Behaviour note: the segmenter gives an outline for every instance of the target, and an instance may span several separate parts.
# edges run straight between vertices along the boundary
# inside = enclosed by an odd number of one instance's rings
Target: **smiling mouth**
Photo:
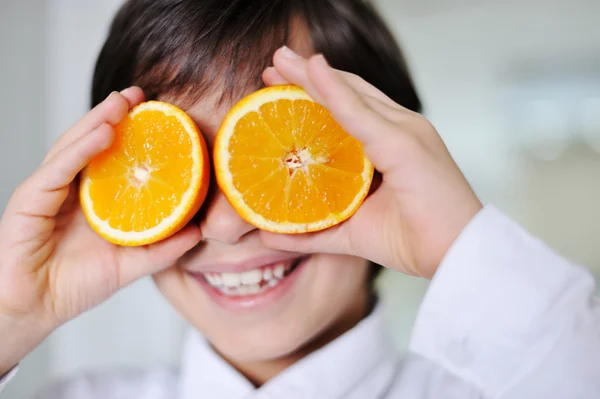
[[[240,273],[217,273],[213,272],[201,274],[205,281],[219,292],[225,296],[232,297],[244,297],[258,295],[275,287],[288,277],[306,257],[302,257],[294,259],[275,263]]]

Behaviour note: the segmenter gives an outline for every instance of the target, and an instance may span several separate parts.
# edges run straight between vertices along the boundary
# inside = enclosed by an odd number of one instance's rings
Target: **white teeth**
[[[240,295],[248,295],[250,292],[250,286],[244,285],[240,285],[242,286],[237,287],[237,294]]]
[[[239,287],[233,288],[227,287],[223,287],[217,288],[221,293],[227,296],[246,296],[255,295],[265,291],[270,288],[270,285],[268,284],[261,287],[259,284],[253,284],[251,285],[243,285]],[[275,285],[279,282],[275,280],[270,280]]]
[[[225,295],[230,296],[238,296],[255,295],[273,287],[279,283],[284,277],[287,269],[292,266],[288,260],[287,262],[280,262],[272,265],[257,269],[250,270],[240,273],[217,273],[213,272],[204,274],[206,281]]]
[[[255,269],[242,273],[241,276],[241,283],[247,285],[256,284],[260,283],[263,277],[263,272],[259,269]]]
[[[222,273],[222,279],[225,286],[230,287],[236,287],[240,286],[241,281],[240,274],[234,273]]]
[[[248,294],[252,295],[255,294],[259,293],[260,289],[260,285],[258,284],[254,284],[247,286],[248,292]]]
[[[271,280],[273,275],[272,270],[271,268],[265,268],[263,272],[263,278],[266,282],[267,281]]]
[[[273,273],[278,279],[282,279],[284,277],[285,269],[283,265],[282,264],[278,264],[275,268],[273,272]]]
[[[224,285],[222,277],[220,274],[213,274],[212,276],[214,283],[213,285],[218,286],[222,286]]]
[[[214,286],[216,285],[216,282],[213,275],[207,274],[205,276],[207,280],[209,283],[210,284]]]

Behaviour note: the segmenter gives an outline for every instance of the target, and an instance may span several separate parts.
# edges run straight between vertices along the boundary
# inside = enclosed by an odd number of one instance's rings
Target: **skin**
[[[349,330],[365,316],[369,305],[370,291],[367,282],[368,262],[363,258],[341,254],[314,254],[303,268],[300,278],[294,284],[291,295],[287,295],[276,304],[257,311],[250,311],[242,315],[232,314],[215,304],[189,273],[190,270],[205,271],[204,265],[225,262],[251,259],[280,252],[266,247],[261,240],[260,231],[243,220],[232,207],[213,181],[214,186],[204,206],[200,227],[202,238],[201,242],[178,261],[176,265],[152,276],[158,288],[176,310],[210,341],[217,351],[258,387],[298,360]],[[185,110],[202,132],[209,148],[213,147],[216,134],[232,104],[217,105],[219,89],[215,88],[213,98],[205,96],[197,103]],[[308,35],[302,24],[294,23],[291,46],[300,54],[307,56],[314,53],[304,38]],[[168,98],[169,102],[180,105],[177,98]]]
[[[340,253],[357,255],[404,273],[431,279],[451,245],[471,219],[482,209],[482,205],[451,156],[434,126],[423,116],[402,107],[358,76],[332,69],[322,55],[311,56],[308,60],[285,47],[275,53],[274,66],[264,71],[263,78],[268,85],[291,83],[303,87],[312,97],[329,109],[336,120],[351,134],[362,142],[366,154],[372,161],[376,169],[383,175],[381,184],[349,221],[322,232],[297,236],[286,236],[262,233],[263,241],[271,247],[312,253],[317,252]]]
[[[369,299],[367,283],[367,261],[362,258],[344,255],[314,254],[302,270],[300,277],[294,284],[291,295],[287,295],[276,304],[242,314],[233,314],[214,303],[188,271],[210,271],[203,266],[223,262],[251,259],[278,253],[265,246],[261,240],[260,231],[243,220],[232,207],[219,189],[215,188],[206,205],[205,215],[200,225],[202,242],[180,259],[175,266],[154,275],[154,279],[159,289],[169,301],[195,328],[201,332],[224,357],[257,385],[262,384],[296,361],[354,326],[366,313]],[[214,107],[215,101],[205,98],[186,111],[200,128],[210,149],[229,106]]]
[[[293,83],[305,88],[312,97],[325,106],[345,129],[362,142],[366,153],[383,176],[381,184],[353,217],[343,224],[320,233],[297,236],[281,236],[256,231],[231,215],[221,194],[217,192],[211,200],[207,216],[200,226],[192,225],[162,243],[140,248],[120,248],[105,242],[87,228],[73,193],[75,176],[94,156],[110,146],[114,137],[113,126],[124,117],[128,110],[143,100],[143,93],[137,87],[113,94],[61,137],[38,170],[15,191],[0,222],[0,327],[3,344],[0,348],[0,373],[6,372],[60,325],[101,302],[132,281],[147,275],[154,275],[158,286],[177,309],[212,341],[221,353],[258,385],[298,358],[344,331],[364,315],[366,298],[353,300],[343,295],[346,290],[354,294],[364,292],[365,258],[400,272],[431,278],[454,240],[481,208],[481,204],[453,160],[434,127],[422,116],[404,109],[358,77],[331,69],[323,57],[314,56],[307,60],[284,48],[275,53],[274,67],[266,70],[263,77],[267,84]],[[241,256],[260,250],[291,250],[316,254],[295,286],[309,302],[301,304],[291,300],[288,305],[301,315],[311,316],[300,324],[275,307],[262,314],[217,322],[218,313],[184,272],[194,263],[181,256],[196,246],[192,259],[208,259],[223,250],[233,248]],[[223,114],[211,119],[199,105],[190,111],[208,137]],[[245,334],[228,333],[222,340],[218,336],[226,329],[244,328]],[[335,301],[326,292],[340,286]],[[273,341],[266,345],[260,334],[267,334]],[[257,350],[249,349],[251,344],[260,345]],[[286,330],[285,322],[296,323]],[[327,310],[318,310],[327,301]]]

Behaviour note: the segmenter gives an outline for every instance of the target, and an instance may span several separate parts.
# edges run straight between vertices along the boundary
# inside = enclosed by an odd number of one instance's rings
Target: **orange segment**
[[[352,139],[344,139],[327,154],[327,161],[322,164],[333,168],[352,173],[360,173],[364,168],[364,161],[360,156],[362,153],[362,146],[359,141]]]
[[[341,171],[321,165],[311,165],[308,169],[308,174],[320,196],[332,213],[341,213],[350,206],[355,199],[355,193],[360,192],[364,183],[361,175]]]
[[[368,193],[374,172],[372,164],[364,155],[361,143],[350,135],[337,123],[326,109],[314,101],[300,88],[293,86],[277,86],[261,90],[247,97],[234,106],[225,119],[217,135],[214,152],[216,177],[222,190],[232,205],[243,218],[261,229],[281,233],[300,233],[320,230],[342,222],[354,214]]]
[[[115,140],[110,149],[97,156],[85,169],[82,178],[80,193],[82,208],[91,227],[107,240],[120,245],[144,245],[164,239],[185,226],[198,210],[205,198],[209,182],[209,161],[205,142],[192,120],[179,108],[163,102],[151,101],[141,104],[132,110],[126,118],[115,127]]]
[[[293,104],[291,100],[282,100],[278,102],[271,102],[263,104],[259,109],[259,113],[265,125],[265,129],[271,133],[277,140],[281,144],[283,148],[287,148],[293,145],[295,137],[293,135],[295,131],[295,124]],[[242,126],[237,127],[242,129]]]
[[[235,154],[241,156],[246,155],[250,155],[258,157],[282,157],[285,153],[284,148],[275,135],[270,131],[265,123],[257,112],[250,112],[242,117],[238,122],[240,131],[241,129],[249,133],[242,135],[237,135],[232,138],[230,145],[230,151]]]
[[[291,183],[289,189],[289,193],[287,216],[288,221],[294,223],[306,223],[306,221],[326,219],[332,211],[324,199],[320,197],[320,193],[310,176],[302,172],[300,173],[294,173],[291,179]]]

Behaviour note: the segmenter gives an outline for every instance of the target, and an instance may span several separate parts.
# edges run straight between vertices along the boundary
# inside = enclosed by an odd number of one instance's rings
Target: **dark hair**
[[[421,104],[402,54],[392,35],[372,5],[367,0],[129,0],[123,5],[111,25],[108,37],[99,55],[94,72],[91,101],[94,106],[113,92],[135,85],[142,87],[148,100],[161,96],[172,97],[191,106],[209,91],[221,89],[220,99],[234,101],[244,93],[262,86],[261,73],[271,62],[274,51],[285,44],[290,44],[295,28],[304,28],[315,52],[324,54],[332,66],[358,75],[382,91],[397,103],[416,112],[421,112]],[[370,282],[378,274],[381,267],[374,264],[370,272]]]

